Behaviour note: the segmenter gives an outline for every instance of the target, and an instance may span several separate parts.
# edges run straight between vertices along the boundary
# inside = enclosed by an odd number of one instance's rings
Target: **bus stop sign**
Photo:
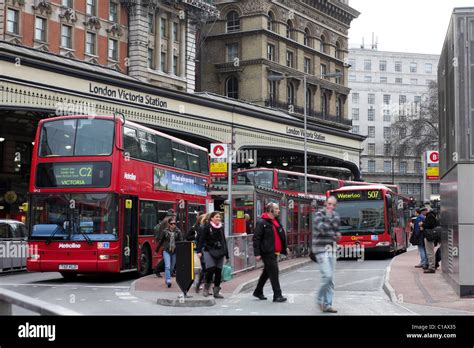
[[[194,242],[178,242],[176,245],[176,281],[182,292],[186,295],[191,287],[194,281]]]

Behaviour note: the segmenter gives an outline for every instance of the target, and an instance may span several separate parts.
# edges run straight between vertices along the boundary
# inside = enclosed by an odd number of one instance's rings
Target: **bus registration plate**
[[[60,264],[59,266],[59,270],[78,270],[78,265],[76,264]]]

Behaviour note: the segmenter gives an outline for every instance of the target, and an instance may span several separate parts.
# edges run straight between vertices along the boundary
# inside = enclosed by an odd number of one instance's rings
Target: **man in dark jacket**
[[[436,261],[434,247],[436,246],[434,245],[435,241],[429,241],[426,237],[426,232],[425,234],[424,243],[427,257],[428,261],[428,269],[424,269],[424,273],[435,273],[436,268],[435,267]],[[439,224],[435,212],[427,208],[428,210],[423,224],[421,228],[423,231],[435,229]]]
[[[278,220],[278,216],[280,211],[278,204],[274,203],[269,203],[265,209],[265,213],[257,220],[253,238],[254,251],[257,261],[263,260],[264,268],[253,295],[261,300],[266,300],[263,291],[266,281],[270,278],[271,283],[274,295],[273,302],[284,302],[288,299],[282,296],[279,280],[278,255],[282,254],[287,256],[287,247],[286,236],[283,228]]]

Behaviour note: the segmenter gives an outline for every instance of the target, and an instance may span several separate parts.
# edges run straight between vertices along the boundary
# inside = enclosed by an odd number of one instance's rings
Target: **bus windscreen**
[[[347,234],[363,233],[378,234],[383,233],[385,229],[384,214],[385,207],[382,192],[378,190],[366,190],[364,191],[356,191],[338,192],[333,195],[338,199],[336,211],[339,213],[341,221],[340,231],[342,235]]]
[[[94,118],[80,119],[71,118],[54,121],[45,122],[41,128],[40,142],[39,147],[39,157],[76,156],[104,156],[111,155],[113,147],[114,133],[114,122],[110,120]]]

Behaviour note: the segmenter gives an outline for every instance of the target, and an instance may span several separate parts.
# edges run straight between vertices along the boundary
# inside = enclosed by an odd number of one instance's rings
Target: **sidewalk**
[[[136,280],[131,287],[131,292],[140,297],[160,299],[161,298],[166,299],[177,298],[181,291],[176,283],[176,278],[172,278],[173,284],[170,289],[165,285],[164,272],[163,278],[159,278],[154,274]],[[225,296],[229,297],[231,295],[246,291],[256,286],[259,277],[262,271],[262,267],[258,269],[239,273],[234,275],[231,281],[221,283],[221,293]],[[308,257],[302,257],[283,261],[279,263],[280,274],[282,274],[304,266],[312,262]],[[195,298],[203,298],[202,293],[196,294],[193,286],[188,293]]]
[[[473,312],[474,315],[474,298],[460,298],[442,274],[440,267],[435,274],[425,274],[422,269],[413,267],[420,262],[418,251],[413,250],[396,257],[392,262],[390,271],[387,275],[386,282],[384,289],[388,292],[392,292],[390,296],[393,302],[417,304],[421,305]],[[390,285],[394,291],[390,291]]]

